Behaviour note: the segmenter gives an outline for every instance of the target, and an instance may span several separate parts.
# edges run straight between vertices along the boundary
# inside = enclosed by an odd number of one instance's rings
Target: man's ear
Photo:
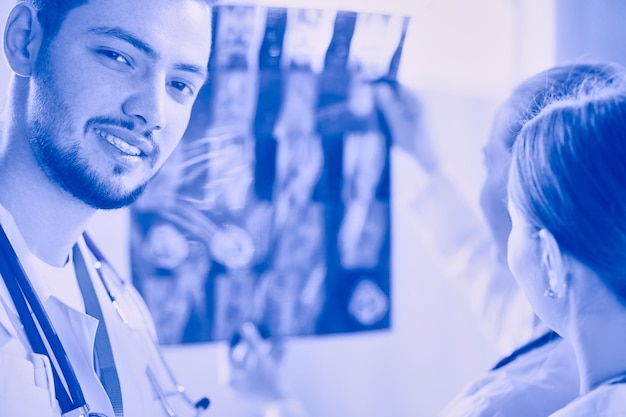
[[[10,67],[17,75],[24,77],[29,77],[32,73],[42,41],[43,33],[41,25],[37,17],[37,11],[30,5],[20,1],[11,11],[7,21],[4,36],[4,52]]]
[[[557,298],[565,295],[569,284],[569,266],[566,257],[564,256],[558,243],[550,231],[542,227],[538,234],[540,242],[541,258],[543,266],[546,270],[548,275],[549,283],[548,291],[555,295]]]

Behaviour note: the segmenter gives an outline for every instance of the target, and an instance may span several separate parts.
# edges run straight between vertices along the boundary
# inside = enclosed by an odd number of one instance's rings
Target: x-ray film
[[[266,326],[272,334],[282,336],[319,335],[386,329],[390,327],[390,132],[374,100],[373,88],[376,82],[394,83],[408,22],[405,16],[327,10],[221,5],[214,9],[213,49],[209,67],[210,79],[200,92],[186,134],[172,156],[132,209],[131,253],[133,279],[152,312],[162,344],[226,340],[247,320]]]

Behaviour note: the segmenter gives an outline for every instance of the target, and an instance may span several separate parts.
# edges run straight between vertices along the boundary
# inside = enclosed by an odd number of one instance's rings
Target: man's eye
[[[130,65],[130,63],[128,59],[127,59],[122,55],[121,54],[111,50],[101,50],[100,53],[105,56],[120,63],[127,65]]]
[[[193,95],[193,90],[190,86],[183,82],[179,81],[172,81],[168,84],[172,87],[184,94],[189,95]]]

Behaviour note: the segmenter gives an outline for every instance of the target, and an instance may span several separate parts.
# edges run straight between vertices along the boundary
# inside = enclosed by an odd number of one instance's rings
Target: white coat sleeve
[[[433,255],[439,259],[443,274],[452,285],[467,295],[469,302],[483,332],[494,344],[500,354],[507,354],[546,328],[537,319],[506,265],[496,259],[494,241],[483,219],[479,217],[462,197],[452,182],[441,173],[427,174],[421,172],[425,177],[416,181],[415,193],[410,202],[410,217],[418,229],[416,233],[426,240],[426,246],[433,249]]]

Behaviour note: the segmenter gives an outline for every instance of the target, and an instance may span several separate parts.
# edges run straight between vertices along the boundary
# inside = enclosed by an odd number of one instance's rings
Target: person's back
[[[546,416],[573,400],[578,394],[578,379],[575,356],[570,346],[558,336],[547,333],[553,340],[547,341],[540,346],[533,347],[505,365],[489,371],[471,381],[452,399],[440,413],[440,417],[486,417],[490,416],[507,417]]]
[[[413,208],[423,231],[429,231],[432,238],[431,245],[439,248],[453,283],[461,287],[468,295],[481,325],[495,342],[500,352],[507,356],[491,370],[469,382],[441,412],[441,417],[532,416],[545,416],[572,400],[578,393],[578,378],[574,354],[569,346],[537,319],[506,265],[508,236],[511,227],[506,208],[506,188],[511,148],[522,125],[552,99],[569,94],[589,78],[608,85],[622,77],[622,68],[608,63],[581,64],[555,67],[530,77],[518,86],[497,113],[488,142],[484,149],[487,174],[481,193],[481,206],[489,230],[477,219],[473,219],[466,203],[428,156],[428,147],[423,138],[414,139],[416,120],[407,120],[399,110],[411,100],[398,104],[393,95],[383,90],[379,97],[395,138],[403,148],[416,158],[428,173],[429,179],[416,193],[420,196],[414,201]]]
[[[545,323],[561,335],[573,348],[580,377],[579,396],[552,416],[560,417],[583,416],[626,416],[626,261],[624,247],[626,239],[626,172],[624,161],[626,157],[626,89],[619,83],[609,88],[590,79],[570,96],[555,100],[524,126],[514,147],[508,187],[510,213],[513,225],[509,242],[508,260],[511,270],[537,313]]]

